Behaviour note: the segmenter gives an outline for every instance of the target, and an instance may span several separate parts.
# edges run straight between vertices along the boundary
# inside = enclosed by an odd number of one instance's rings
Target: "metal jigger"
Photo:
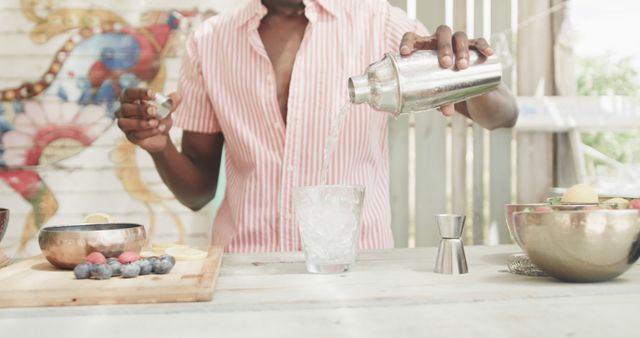
[[[441,236],[435,268],[435,273],[448,274],[466,274],[468,270],[463,244],[461,238],[466,216],[450,214],[440,214],[435,216],[437,225]]]
[[[160,93],[155,93],[155,98],[149,102],[150,104],[156,107],[157,115],[157,119],[163,119],[167,117],[170,113],[173,108],[173,102],[171,98]]]

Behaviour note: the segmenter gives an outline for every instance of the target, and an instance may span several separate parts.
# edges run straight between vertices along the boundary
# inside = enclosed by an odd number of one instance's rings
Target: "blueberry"
[[[135,262],[140,268],[140,275],[147,275],[151,273],[153,268],[153,266],[151,262],[149,260],[142,258]]]
[[[111,257],[107,258],[107,264],[111,265],[114,262],[118,262],[118,258],[116,257]]]
[[[171,264],[171,261],[164,259],[159,259],[153,263],[153,272],[157,274],[164,274],[169,273],[173,266],[173,264]]]
[[[90,271],[91,278],[100,280],[109,279],[112,275],[112,271],[109,265],[105,264],[94,264],[93,266],[92,264],[91,273]]]
[[[130,264],[126,264],[122,265],[121,270],[121,274],[123,278],[132,278],[137,277],[140,273],[140,266],[134,263],[128,263]]]
[[[170,261],[172,265],[175,265],[176,260],[175,259],[173,256],[166,254],[164,254],[159,257],[160,260],[168,260]]]
[[[117,259],[116,260],[108,263],[112,270],[112,276],[117,276],[121,275],[121,273],[122,263],[121,265]]]
[[[80,264],[75,267],[73,271],[76,279],[87,279],[90,277],[92,268],[92,264],[88,263],[85,262]]]

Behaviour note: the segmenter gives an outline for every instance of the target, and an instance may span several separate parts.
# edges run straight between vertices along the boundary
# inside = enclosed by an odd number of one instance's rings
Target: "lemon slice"
[[[173,243],[153,243],[151,247],[153,248],[151,249],[155,251],[160,250],[164,250],[171,247],[188,247],[185,245]]]
[[[87,215],[86,215],[83,221],[83,223],[95,224],[100,223],[112,223],[113,221],[112,217],[109,215],[105,213],[91,213]]]
[[[627,200],[623,198],[611,198],[601,203],[606,204],[612,205],[615,207],[613,208],[622,209],[627,209],[629,206],[630,202]]]
[[[172,256],[177,260],[198,260],[207,258],[208,252],[200,250],[182,246],[176,246],[165,249],[165,253]]]
[[[139,257],[146,258],[156,256],[156,252],[148,250],[143,250],[145,251],[141,251],[139,255],[141,256]]]
[[[175,247],[188,248],[186,247],[188,246],[179,244],[171,243],[153,243],[151,247],[151,251],[152,251],[156,254],[164,254],[166,249]]]

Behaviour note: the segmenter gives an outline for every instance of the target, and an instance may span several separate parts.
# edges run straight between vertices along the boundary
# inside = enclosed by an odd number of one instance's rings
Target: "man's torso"
[[[291,70],[284,69],[279,79],[269,55],[275,55],[266,49],[257,27],[267,10],[254,0],[238,11],[222,15],[203,24],[193,36],[202,65],[202,78],[220,129],[225,136],[227,185],[225,200],[219,211],[214,227],[214,242],[225,245],[228,251],[240,252],[301,250],[301,242],[295,221],[292,193],[295,187],[319,184],[324,147],[331,123],[347,99],[347,77],[362,73],[368,65],[391,50],[388,34],[385,30],[387,22],[386,5],[381,1],[326,1],[327,9],[313,0],[307,4],[306,17],[310,20],[293,58],[289,54],[284,61],[290,63]],[[388,190],[387,114],[371,110],[366,104],[354,107],[347,113],[328,175],[328,184],[359,184],[367,187],[360,238],[360,248],[367,249],[393,246]],[[287,86],[286,106],[278,100],[279,86]]]

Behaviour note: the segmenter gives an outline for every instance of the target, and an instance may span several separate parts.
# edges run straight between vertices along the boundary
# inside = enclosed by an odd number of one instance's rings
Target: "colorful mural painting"
[[[40,228],[47,225],[59,210],[60,203],[56,192],[42,176],[42,168],[54,166],[79,154],[93,145],[96,140],[114,129],[114,113],[118,106],[117,99],[125,87],[142,86],[163,92],[167,81],[167,59],[176,57],[176,42],[202,14],[198,9],[182,10],[150,10],[142,12],[137,23],[133,25],[113,10],[96,8],[93,3],[86,8],[64,8],[64,1],[40,0],[15,0],[21,14],[34,24],[29,30],[27,43],[39,45],[62,41],[57,51],[50,58],[50,66],[36,80],[5,88],[0,87],[0,181],[20,196],[31,208],[25,219],[16,252],[24,252]],[[116,136],[108,153],[108,159],[123,191],[132,199],[142,204],[147,215],[147,229],[151,237],[155,235],[158,216],[151,206],[159,206],[163,213],[163,219],[172,222],[177,241],[185,242],[187,230],[171,195],[149,183],[141,170],[136,147],[119,134],[111,132]],[[79,210],[97,210],[95,206],[89,208],[78,206]]]

